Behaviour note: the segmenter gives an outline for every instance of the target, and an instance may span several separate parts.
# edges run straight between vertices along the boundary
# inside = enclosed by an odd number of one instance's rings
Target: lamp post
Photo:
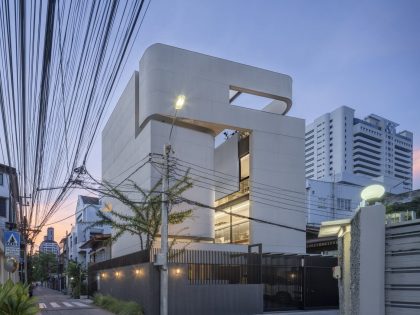
[[[370,205],[370,203],[378,200],[384,195],[385,191],[385,190],[384,186],[378,184],[374,184],[364,188],[361,193],[361,197],[363,201],[362,204],[363,206]]]
[[[179,95],[176,100],[174,105],[175,107],[175,112],[170,131],[168,143],[164,145],[163,155],[164,161],[164,169],[162,181],[162,194],[161,201],[162,199],[161,210],[161,250],[158,265],[160,265],[160,315],[168,315],[168,263],[167,259],[168,255],[168,216],[169,208],[167,192],[169,188],[169,159],[171,150],[171,146],[170,142],[174,125],[176,119],[177,111],[183,108],[185,101],[185,95]]]

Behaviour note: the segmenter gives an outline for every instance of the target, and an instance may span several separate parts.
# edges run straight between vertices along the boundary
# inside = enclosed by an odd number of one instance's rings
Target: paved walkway
[[[270,313],[258,314],[261,315],[337,315],[339,314],[339,310],[317,310],[315,311],[284,311],[280,312]]]
[[[112,315],[112,313],[106,311],[99,308],[94,305],[88,300],[71,299],[69,296],[65,295],[58,291],[38,286],[34,290],[34,296],[38,299],[40,311],[40,314],[57,315],[75,315],[79,314],[88,315]]]

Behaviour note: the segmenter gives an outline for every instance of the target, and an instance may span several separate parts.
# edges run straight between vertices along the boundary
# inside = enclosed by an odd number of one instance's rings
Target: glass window
[[[249,219],[247,218],[249,215],[249,201],[245,201],[232,206],[224,208],[223,211],[217,211],[215,215],[215,243],[243,243],[247,244],[249,241]]]
[[[7,217],[7,199],[5,198],[0,198],[0,217]]]
[[[246,155],[240,158],[240,173],[241,180],[249,177],[250,172],[249,167],[250,169],[249,160],[249,154]]]
[[[3,173],[0,173],[0,186],[3,186],[4,184]]]
[[[323,208],[323,209],[327,208],[327,200],[326,198],[318,197],[318,208]]]

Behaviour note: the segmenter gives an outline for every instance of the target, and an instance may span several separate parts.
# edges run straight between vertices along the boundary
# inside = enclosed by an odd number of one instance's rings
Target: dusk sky
[[[194,0],[152,0],[151,4],[131,52],[107,115],[102,123],[105,123],[118,97],[133,72],[138,69],[138,62],[147,46],[158,42],[263,68],[290,75],[293,79],[293,106],[288,115],[303,118],[310,122],[315,118],[343,104],[356,109],[356,117],[363,118],[372,112],[401,124],[399,128],[414,132],[414,189],[420,188],[420,14],[420,0],[347,1],[325,0],[310,1],[284,0],[261,1],[225,0],[198,1]],[[101,138],[99,133],[87,166],[99,179],[101,172]],[[50,221],[57,221],[75,212],[75,199],[67,202]],[[73,217],[56,226],[57,239],[64,235],[65,229],[70,230],[70,224],[74,221]]]

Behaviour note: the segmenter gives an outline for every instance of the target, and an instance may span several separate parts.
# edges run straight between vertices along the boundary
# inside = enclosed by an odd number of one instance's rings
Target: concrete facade
[[[358,210],[352,219],[324,222],[320,230],[320,236],[338,236],[338,265],[341,269],[339,275],[340,315],[362,315],[366,314],[379,315],[385,314],[385,207],[380,204],[372,206],[363,207]]]
[[[375,179],[347,173],[341,173],[332,180],[329,178],[322,180],[306,179],[306,191],[308,215],[308,224],[319,224],[324,221],[330,220],[334,220],[352,217],[357,209],[362,204],[361,191],[366,187],[370,185],[379,184],[383,185],[387,191],[391,190],[393,181],[387,181],[384,183],[381,179],[375,178]],[[396,200],[398,195],[393,195],[387,194],[384,198],[384,204],[388,203],[388,200]],[[403,196],[413,196],[414,194],[408,192],[400,195]]]
[[[291,78],[285,75],[160,44],[156,44],[148,48],[141,59],[139,72],[135,72],[121,96],[102,133],[102,179],[116,184],[125,179],[128,174],[127,169],[137,169],[151,154],[162,154],[164,144],[168,142],[172,122],[175,123],[171,141],[173,156],[187,165],[194,165],[198,170],[192,177],[194,186],[184,197],[211,207],[215,204],[216,199],[235,192],[240,183],[231,179],[216,185],[215,172],[225,172],[232,176],[237,171],[238,156],[232,156],[230,160],[233,170],[228,170],[215,146],[215,136],[227,129],[249,134],[249,216],[280,225],[274,226],[253,221],[249,222],[249,243],[263,243],[264,251],[305,252],[305,210],[303,197],[296,211],[290,212],[275,204],[264,205],[252,196],[254,181],[274,186],[278,189],[291,189],[304,195],[305,191],[304,172],[304,120],[283,116],[291,106]],[[170,233],[194,238],[204,242],[214,242],[214,211],[208,208],[196,207],[192,218],[178,226],[170,228]],[[234,94],[245,93],[271,98],[272,102],[260,111],[231,105],[231,99]],[[131,175],[130,179],[145,189],[150,189],[161,176],[155,165],[148,163]],[[140,240],[130,235],[124,235],[113,244],[113,257],[124,255],[140,249]],[[186,95],[186,105],[178,111],[175,121],[173,103],[178,94]],[[126,211],[121,204],[113,199],[113,208]],[[209,171],[207,184],[203,184],[203,170]],[[228,187],[219,195],[217,185]],[[231,154],[235,155],[235,150],[230,150]],[[288,226],[294,229],[279,226]]]

